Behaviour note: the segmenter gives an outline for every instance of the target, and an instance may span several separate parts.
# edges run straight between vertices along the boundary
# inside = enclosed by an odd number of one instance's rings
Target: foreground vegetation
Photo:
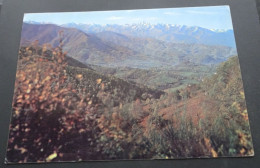
[[[91,68],[69,59],[63,52],[61,46],[56,49],[52,49],[47,45],[40,49],[37,45],[26,48],[22,47],[19,53],[19,57],[13,101],[13,110],[7,153],[7,163],[20,162],[32,162],[98,160],[129,159],[168,159],[192,157],[244,156],[253,156],[253,149],[239,65],[237,57],[233,57],[219,66],[215,74],[205,79],[199,84],[191,84],[184,88],[168,93],[134,85],[118,78],[99,74]]]

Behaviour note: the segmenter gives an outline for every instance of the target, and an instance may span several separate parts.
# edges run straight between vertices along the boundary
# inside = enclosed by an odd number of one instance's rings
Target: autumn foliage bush
[[[13,101],[13,111],[7,153],[7,160],[11,162],[39,162],[50,161],[54,159],[59,160],[67,160],[64,158],[79,160],[94,155],[94,151],[79,151],[83,146],[87,148],[95,141],[95,134],[92,132],[98,133],[96,115],[96,107],[90,103],[91,99],[86,93],[77,91],[72,84],[67,82],[67,77],[66,70],[67,64],[65,60],[65,55],[62,51],[61,46],[55,49],[48,48],[44,47],[37,51],[37,46],[31,46],[20,50],[20,58],[18,63]],[[52,52],[50,57],[50,51]]]

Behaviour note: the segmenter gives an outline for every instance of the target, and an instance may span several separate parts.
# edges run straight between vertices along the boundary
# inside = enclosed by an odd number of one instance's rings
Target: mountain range
[[[142,23],[123,25],[119,25],[109,24],[105,25],[93,24],[84,24],[69,23],[61,25],[63,27],[76,28],[85,32],[86,33],[97,33],[105,31],[110,31],[122,34],[127,36],[142,37],[149,37],[168,42],[179,43],[192,43],[210,45],[221,45],[236,48],[234,33],[231,29],[227,30],[217,29],[208,29],[196,26],[175,25],[173,24],[158,24]]]
[[[170,42],[170,39],[178,38],[182,36],[184,39],[190,37],[191,40],[194,35],[191,33],[184,33],[188,26],[184,26],[178,30],[183,31],[182,35],[176,36],[173,34],[166,37],[169,39],[158,39],[163,37],[149,34],[144,32],[141,35],[144,24],[141,28],[136,27],[136,31],[128,34],[126,32],[134,28],[131,26],[129,27],[125,26],[125,32],[123,32],[123,29],[121,25],[113,25],[114,29],[98,30],[95,31],[91,29],[87,32],[79,28],[73,28],[63,27],[52,24],[32,24],[24,23],[23,26],[21,40],[21,45],[25,46],[38,39],[40,45],[48,43],[55,47],[59,45],[59,32],[64,31],[64,51],[68,52],[69,56],[83,63],[98,65],[109,67],[115,67],[119,66],[124,67],[142,68],[161,67],[177,65],[177,64],[185,62],[191,62],[197,64],[216,64],[225,61],[232,55],[236,55],[236,51],[234,48],[221,45],[210,45],[186,42]],[[223,33],[215,33],[212,31],[199,28],[193,31],[197,39],[211,37],[205,33],[218,34],[223,37]],[[162,31],[156,34],[162,34],[166,32]],[[146,30],[150,29],[148,24]],[[160,25],[164,27],[168,25]],[[103,27],[101,26],[94,25],[98,27]],[[199,36],[199,31],[201,35]]]

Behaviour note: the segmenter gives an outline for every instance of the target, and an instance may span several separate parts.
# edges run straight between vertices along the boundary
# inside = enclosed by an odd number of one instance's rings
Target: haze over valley
[[[70,23],[60,26],[52,24],[34,23],[24,23],[22,31],[21,46],[25,46],[32,43],[33,41],[38,40],[39,45],[49,44],[56,48],[59,44],[59,32],[63,31],[64,40],[63,50],[68,52],[68,56],[86,65],[90,66],[98,72],[107,75],[112,75],[128,81],[158,89],[167,90],[165,89],[177,88],[185,84],[191,84],[200,82],[204,77],[213,73],[216,65],[227,60],[228,58],[237,54],[234,47],[233,30],[211,30],[199,27],[194,27],[163,24],[159,24],[153,25],[145,23],[126,25],[104,25],[74,24]]]

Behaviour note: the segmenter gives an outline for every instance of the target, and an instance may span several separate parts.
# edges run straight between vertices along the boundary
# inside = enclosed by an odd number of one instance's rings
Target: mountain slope
[[[172,43],[159,40],[152,38],[145,38],[128,36],[113,32],[109,31],[103,32],[94,34],[99,38],[105,43],[113,44],[118,46],[118,45],[134,50],[137,54],[128,59],[126,66],[131,66],[136,65],[136,67],[157,66],[168,66],[166,65],[172,66],[183,62],[188,61],[192,62],[196,64],[214,64],[219,63],[225,61],[229,57],[236,54],[235,50],[231,48],[223,46],[209,46],[201,44]]]
[[[84,62],[88,59],[96,56],[97,55],[106,55],[108,59],[112,59],[116,58],[120,59],[120,56],[122,52],[130,55],[134,52],[126,48],[116,46],[112,46],[106,43],[104,43],[98,38],[96,36],[87,34],[81,31],[74,28],[63,28],[55,25],[49,24],[44,25],[42,24],[30,24],[24,23],[22,31],[21,46],[25,46],[32,43],[33,41],[38,40],[40,46],[46,43],[50,44],[54,47],[58,47],[60,37],[59,36],[59,32],[63,31],[63,35],[64,37],[63,42],[64,44],[63,49],[68,52],[71,56],[79,61]],[[110,56],[113,55],[113,58]]]

